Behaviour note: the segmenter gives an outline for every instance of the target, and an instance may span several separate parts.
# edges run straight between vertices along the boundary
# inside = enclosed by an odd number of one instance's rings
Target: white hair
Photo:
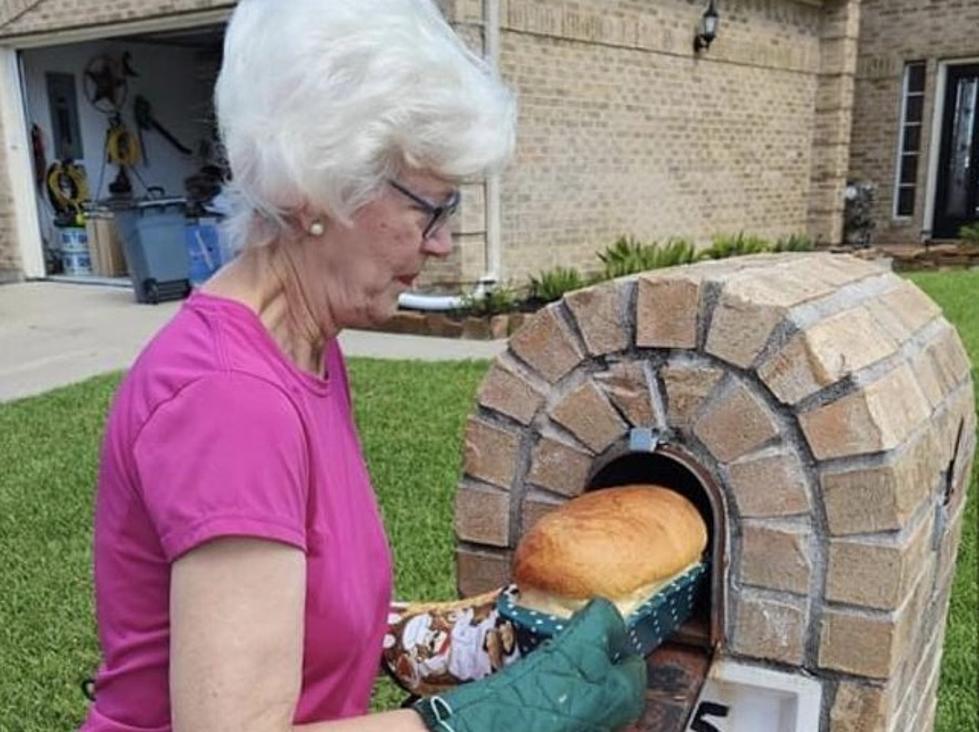
[[[430,0],[240,0],[226,31],[223,65],[215,89],[215,104],[225,153],[229,163],[238,225],[230,227],[238,239],[257,219],[282,230],[290,214],[305,204],[346,223],[353,212],[376,196],[386,180],[405,168],[425,170],[451,180],[465,180],[500,168],[514,147],[516,112],[515,96],[500,80],[497,73],[465,46]]]

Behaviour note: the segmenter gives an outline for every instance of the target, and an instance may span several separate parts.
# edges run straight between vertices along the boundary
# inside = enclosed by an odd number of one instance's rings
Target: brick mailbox
[[[683,492],[695,502],[710,527],[711,582],[697,615],[669,647],[650,658],[650,705],[639,729],[688,729],[693,714],[701,719],[696,729],[746,729],[751,723],[728,726],[736,699],[703,701],[741,683],[792,699],[793,715],[808,707],[809,721],[770,728],[851,732],[928,730],[933,723],[944,628],[976,435],[975,410],[969,362],[957,333],[923,292],[881,266],[848,256],[810,253],[752,256],[655,271],[577,291],[537,313],[514,335],[483,381],[465,437],[464,473],[455,500],[459,593],[470,595],[508,583],[510,556],[520,537],[544,513],[586,490],[630,482],[656,482]],[[659,706],[657,684],[666,677],[686,688],[668,692],[674,701],[685,695],[681,712]],[[684,646],[699,649],[702,661],[683,659]]]

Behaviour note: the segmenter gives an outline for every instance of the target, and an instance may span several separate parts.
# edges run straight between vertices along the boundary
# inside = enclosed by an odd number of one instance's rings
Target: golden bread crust
[[[682,495],[661,486],[648,484],[625,486],[596,490],[573,499],[540,519],[522,538],[514,555],[512,576],[520,591],[528,589],[570,600],[600,596],[614,601],[631,596],[640,588],[670,577],[699,560],[707,543],[707,531],[703,519],[692,503]]]

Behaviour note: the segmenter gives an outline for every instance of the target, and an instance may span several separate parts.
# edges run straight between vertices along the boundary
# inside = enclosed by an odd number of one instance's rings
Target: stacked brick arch
[[[721,551],[724,602],[714,604],[724,631],[717,652],[805,673],[823,681],[828,730],[923,729],[932,720],[944,624],[977,428],[969,362],[956,332],[933,303],[914,286],[873,263],[824,253],[751,256],[653,272],[579,291],[537,313],[512,339],[486,376],[466,432],[464,468],[455,507],[459,590],[468,595],[507,583],[511,553],[520,537],[540,516],[586,489],[595,468],[621,452],[634,427],[650,428],[666,443],[689,454],[722,492],[725,545]]]

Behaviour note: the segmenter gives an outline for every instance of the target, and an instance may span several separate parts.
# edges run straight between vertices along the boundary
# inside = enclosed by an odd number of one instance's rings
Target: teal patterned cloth
[[[708,565],[706,561],[695,565],[655,593],[634,611],[626,620],[628,636],[635,651],[647,656],[673,633],[691,614],[698,598],[702,582],[706,576]],[[521,607],[519,603],[519,593],[515,585],[511,585],[500,594],[497,604],[500,615],[513,623],[516,630],[518,645],[522,654],[527,655],[541,642],[558,634],[564,629],[568,621],[559,617]]]
[[[647,677],[645,660],[636,653],[621,616],[611,602],[596,598],[569,620],[561,633],[539,645],[533,654],[516,662],[494,675],[417,702],[413,707],[421,716],[428,729],[434,732],[487,732],[491,730],[547,732],[614,732],[634,722],[642,714]]]

